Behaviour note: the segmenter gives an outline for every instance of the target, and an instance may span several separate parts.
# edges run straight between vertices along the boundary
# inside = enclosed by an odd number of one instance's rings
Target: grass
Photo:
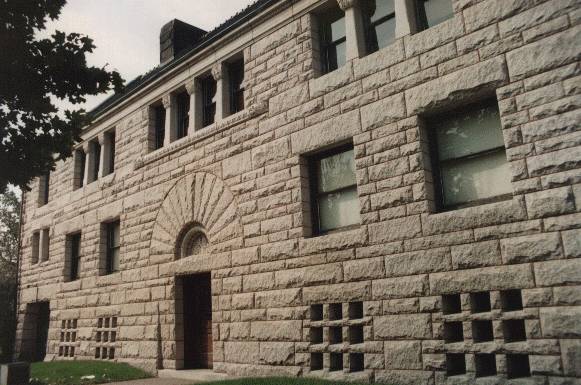
[[[351,382],[350,383],[317,379],[309,378],[289,378],[273,377],[271,378],[248,378],[231,380],[227,380],[208,383],[205,385],[359,385]]]
[[[54,362],[46,362],[32,363],[31,368],[31,385],[84,385],[99,384],[117,381],[123,381],[147,378],[152,376],[144,371],[126,364],[101,361],[56,361]]]

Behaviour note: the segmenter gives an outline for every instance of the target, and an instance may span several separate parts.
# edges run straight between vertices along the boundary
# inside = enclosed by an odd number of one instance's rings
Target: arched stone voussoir
[[[237,238],[242,239],[243,232],[238,211],[238,205],[231,191],[220,178],[210,173],[204,172],[192,173],[178,180],[168,193],[158,211],[151,235],[150,244],[150,252],[161,253],[166,253],[170,250],[175,250],[176,242],[182,230],[193,223],[198,225],[205,230],[211,245],[220,250],[220,244],[225,242],[230,243]]]

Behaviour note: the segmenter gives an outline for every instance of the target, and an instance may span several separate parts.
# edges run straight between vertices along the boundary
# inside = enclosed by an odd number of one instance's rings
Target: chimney
[[[177,19],[173,19],[162,27],[160,34],[160,63],[163,64],[168,62],[176,58],[185,51],[196,45],[207,32]]]

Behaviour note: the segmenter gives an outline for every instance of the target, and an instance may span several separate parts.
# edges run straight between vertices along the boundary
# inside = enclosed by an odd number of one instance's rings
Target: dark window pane
[[[323,72],[327,73],[335,70],[344,65],[346,61],[345,48],[345,22],[344,13],[338,8],[329,11],[320,18],[321,28],[321,53]]]
[[[75,280],[79,278],[80,255],[81,235],[79,232],[79,234],[75,234],[70,237],[70,280]]]
[[[210,75],[201,80],[202,87],[202,107],[203,125],[204,127],[213,124],[215,120],[216,106],[214,101],[214,97],[216,93],[216,82]]]
[[[418,17],[421,28],[426,29],[434,26],[444,21],[453,17],[454,13],[453,14],[452,0],[418,0]]]
[[[183,92],[178,94],[176,98],[177,108],[177,123],[176,138],[179,139],[187,136],[188,134],[189,117],[190,101],[190,96],[187,92]]]
[[[115,158],[116,142],[115,144],[116,137],[115,132],[111,132],[110,134],[109,132],[109,142],[110,146],[109,157],[109,173],[112,173],[115,169]]]
[[[93,142],[93,181],[97,180],[98,178],[99,173],[100,169],[101,145],[97,142]]]
[[[164,106],[160,104],[160,106],[155,107],[155,149],[163,148],[165,137],[165,126],[166,112]]]
[[[84,151],[80,151],[78,152],[79,156],[80,170],[80,175],[79,186],[82,187],[84,183],[85,176],[86,160],[86,155]]]
[[[242,83],[244,79],[244,62],[242,58],[228,65],[230,85],[230,113],[234,114],[243,110],[244,108],[244,90],[242,86]]]
[[[120,241],[120,223],[121,222],[118,221],[107,224],[107,255],[106,253],[107,261],[107,273],[115,272],[119,270],[119,263]]]
[[[45,174],[43,182],[44,182],[43,199],[43,204],[47,204],[49,200],[49,196],[50,180],[50,172]]]

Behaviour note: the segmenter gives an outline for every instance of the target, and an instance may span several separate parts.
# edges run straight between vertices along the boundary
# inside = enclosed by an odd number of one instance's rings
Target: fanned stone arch
[[[185,176],[176,182],[165,198],[158,212],[152,231],[150,247],[150,256],[158,261],[167,261],[180,257],[180,238],[185,229],[195,226],[203,230],[211,249],[218,251],[229,249],[242,244],[242,228],[238,214],[238,208],[237,203],[231,191],[219,177],[203,171]]]

